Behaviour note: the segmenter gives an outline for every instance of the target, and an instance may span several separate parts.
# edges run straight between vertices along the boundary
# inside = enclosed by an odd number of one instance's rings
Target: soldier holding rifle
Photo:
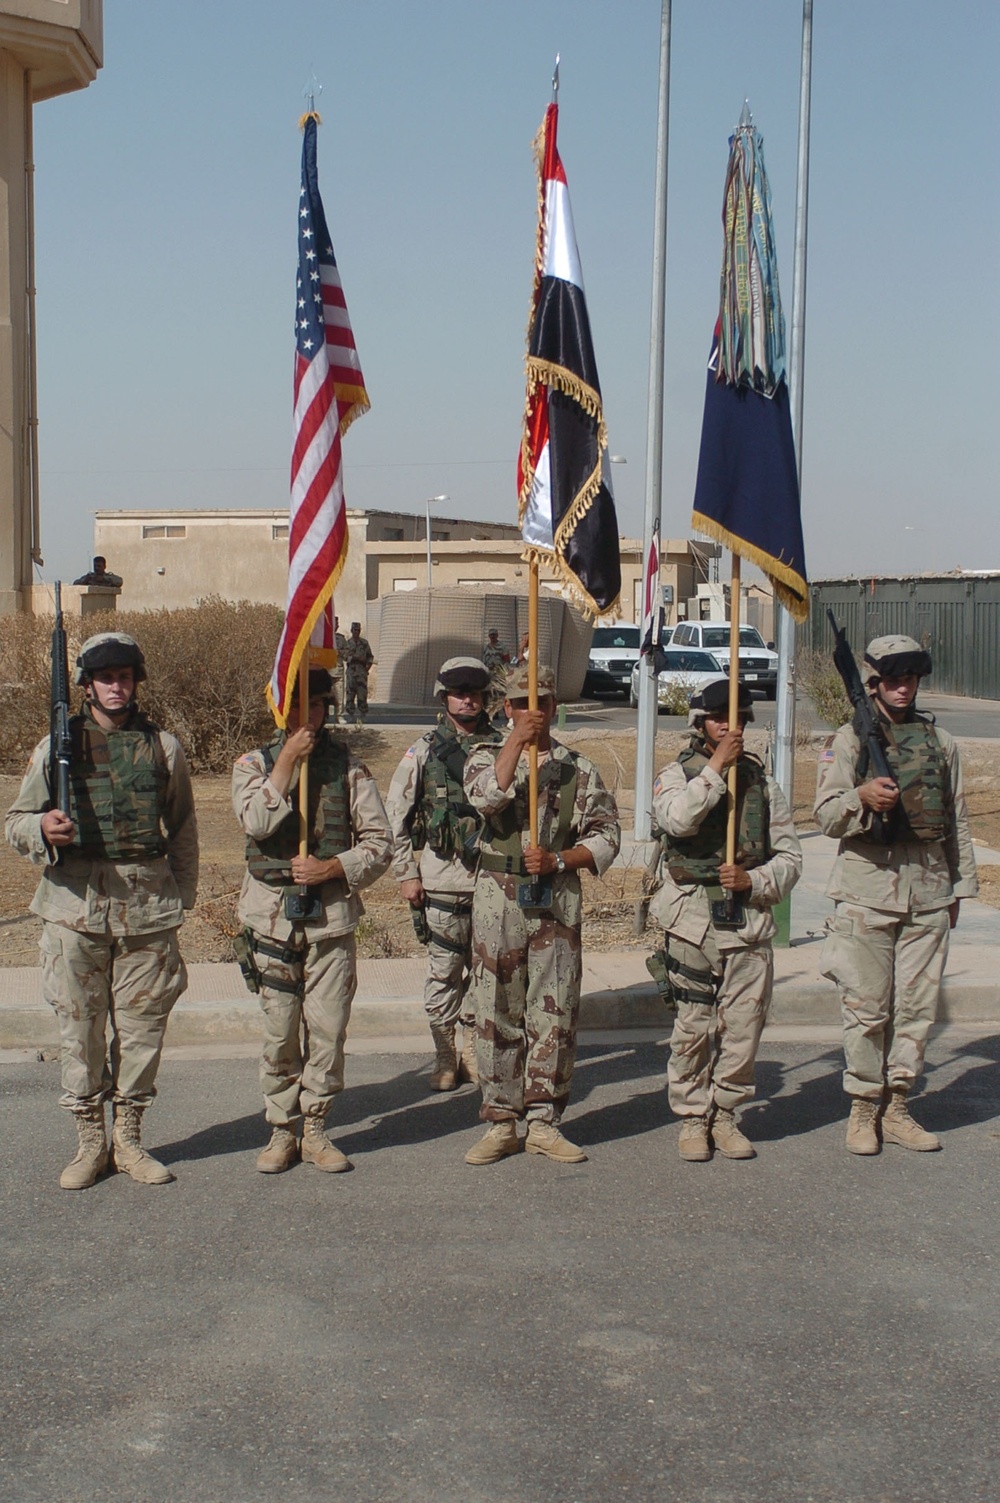
[[[68,721],[68,748],[58,730],[66,704],[54,707],[54,750],[61,774],[51,773],[49,737],[35,748],[24,781],[6,819],[6,836],[12,847],[42,867],[41,881],[30,908],[44,920],[41,944],[43,993],[57,1014],[61,1038],[63,1106],[73,1114],[79,1141],[78,1153],[59,1179],[65,1189],[89,1188],[109,1165],[104,1103],[111,1099],[113,1112],[112,1150],[115,1166],[140,1184],[167,1184],[174,1175],[141,1147],[141,1118],[156,1095],[155,1083],[168,1017],[188,980],[176,937],[184,910],[194,905],[198,870],[197,829],[188,767],[178,740],[148,721],[136,702],[136,687],[147,677],[143,652],[131,635],[109,632],[87,639],[76,662],[76,682],[86,694],[82,711]],[[57,629],[54,655],[65,657],[65,643]],[[55,664],[54,685],[66,683]]]
[[[846,1142],[849,1152],[876,1155],[883,1141],[923,1152],[939,1149],[941,1141],[911,1118],[906,1100],[922,1073],[926,1040],[936,1014],[950,931],[957,922],[960,898],[976,896],[978,884],[964,796],[960,758],[954,739],[914,705],[920,680],[931,672],[931,655],[914,639],[896,634],[873,639],[865,653],[866,683],[864,687],[843,633],[833,622],[838,644],[835,659],[855,708],[855,718],[829,739],[820,758],[814,814],[822,831],[841,842],[827,894],[836,901],[822,958],[823,973],[837,984],[842,1006],[845,1059],[844,1087],[852,1102]]]

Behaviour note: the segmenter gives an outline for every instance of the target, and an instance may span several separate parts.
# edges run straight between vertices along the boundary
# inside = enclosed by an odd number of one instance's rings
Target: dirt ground
[[[243,839],[230,809],[228,777],[206,776],[194,779],[201,848],[201,871],[198,902],[181,929],[181,947],[187,962],[218,962],[232,960],[229,938],[236,928],[236,905],[243,869]],[[635,904],[641,894],[642,866],[616,867],[599,880],[583,872],[586,943],[590,949],[648,948],[648,938],[635,933]],[[26,913],[37,881],[37,869],[0,842],[0,967],[37,964],[40,922]],[[397,884],[387,875],[363,894],[367,912],[358,929],[359,952],[369,957],[400,957],[420,954],[406,907],[399,898]],[[1000,743],[972,740],[961,743],[973,837],[980,843],[1000,851]],[[566,731],[559,738],[593,760],[617,798],[627,834],[633,819],[634,733],[616,730]],[[365,759],[383,792],[413,735],[407,730],[386,729],[351,732],[351,745]],[[795,820],[800,829],[814,828],[811,816],[818,742],[801,745],[795,763]],[[981,899],[1000,909],[1000,866],[980,867]],[[657,739],[657,766],[670,761],[685,742],[681,732],[661,732]],[[5,813],[18,788],[18,779],[0,776],[0,808]],[[764,751],[764,733],[751,730],[746,739],[751,750]]]

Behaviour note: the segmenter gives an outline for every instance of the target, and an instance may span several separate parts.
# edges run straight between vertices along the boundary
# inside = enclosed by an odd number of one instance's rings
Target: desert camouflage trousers
[[[471,905],[466,912],[450,911],[456,900],[454,895],[426,893],[425,915],[432,933],[449,942],[447,946],[432,938],[427,947],[428,966],[424,990],[424,1006],[431,1026],[452,1026],[459,1020],[472,1022],[473,1012],[471,1000],[467,1001],[471,980],[472,914]]]
[[[345,670],[345,703],[344,714],[351,719],[356,715],[362,717],[368,713],[368,673],[366,669],[348,664]]]
[[[844,1089],[851,1096],[878,1100],[885,1084],[910,1089],[922,1073],[927,1037],[936,1015],[949,943],[949,914],[947,909],[900,915],[839,901],[831,918],[821,958],[821,973],[837,985],[842,1009],[845,1060]]]
[[[334,1095],[343,1089],[345,1039],[357,982],[355,937],[351,934],[305,942],[297,959],[286,962],[258,951],[255,959],[262,977],[259,997],[264,1019],[264,1038],[260,1074],[267,1122],[275,1126],[294,1123],[303,1115],[327,1116]],[[298,994],[268,986],[270,979],[300,986]]]
[[[94,935],[44,921],[40,946],[43,994],[56,1013],[61,1038],[61,1107],[82,1113],[108,1099],[145,1109],[152,1101],[169,1014],[187,984],[187,972],[179,951],[176,928],[135,936]]]
[[[755,1096],[755,1060],[771,997],[773,974],[773,953],[770,944],[720,951],[710,929],[701,948],[667,934],[668,955],[691,973],[701,972],[706,980],[701,984],[690,974],[682,982],[693,995],[703,989],[710,1002],[679,1000],[667,1069],[668,1102],[677,1117],[706,1116],[716,1106],[730,1110]]]
[[[526,1117],[558,1124],[568,1099],[575,1059],[577,1022],[582,974],[582,957],[580,928],[562,925],[546,910],[521,910],[515,902],[518,878],[482,873],[476,883],[473,912],[473,974],[471,994],[477,1032],[477,1065],[483,1101],[479,1117],[490,1122]]]

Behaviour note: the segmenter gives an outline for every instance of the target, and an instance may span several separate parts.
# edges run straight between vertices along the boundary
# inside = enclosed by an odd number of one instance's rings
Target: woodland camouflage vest
[[[71,814],[77,827],[79,845],[84,852],[108,860],[141,861],[162,857],[168,847],[160,822],[164,811],[169,774],[158,728],[135,710],[123,727],[105,731],[86,713],[71,718],[72,758],[70,769]]]
[[[477,812],[466,798],[463,783],[463,772],[468,753],[473,746],[500,741],[500,733],[491,728],[486,717],[482,717],[476,728],[471,734],[458,733],[449,722],[442,720],[431,735],[428,756],[421,773],[421,796],[409,825],[412,847],[418,851],[426,845],[442,859],[460,858],[470,869],[475,866],[482,822]]]
[[[892,839],[904,841],[911,838],[919,842],[943,841],[948,830],[949,780],[945,756],[932,721],[915,713],[913,718],[900,723],[889,723],[880,717],[888,763],[900,789],[900,805],[892,827]],[[866,781],[871,776],[864,750],[857,767],[858,782]]]
[[[323,731],[308,760],[309,776],[308,852],[321,860],[328,860],[351,848],[353,838],[347,777],[348,757],[346,749]],[[246,860],[251,876],[270,885],[282,886],[291,884],[291,860],[299,851],[299,813],[297,808],[291,811],[273,834],[258,841],[248,837],[246,845]],[[284,741],[283,734],[261,750],[268,773],[273,767]]]
[[[663,834],[662,845],[667,866],[673,879],[677,882],[711,884],[718,882],[718,868],[726,860],[727,800],[723,797],[708,813],[694,835],[682,838]],[[765,776],[761,763],[745,754],[738,763],[737,790],[737,860],[746,870],[760,865],[769,858],[769,802]],[[678,759],[689,782],[705,769],[710,759],[704,741],[693,739],[691,745],[679,755]]]

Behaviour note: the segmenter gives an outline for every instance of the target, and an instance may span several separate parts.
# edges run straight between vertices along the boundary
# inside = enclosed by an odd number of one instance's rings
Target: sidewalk
[[[840,1019],[833,986],[818,974],[825,920],[833,905],[823,896],[836,850],[836,843],[817,833],[803,835],[804,871],[792,897],[792,945],[775,951],[775,987],[769,1027],[838,1028]],[[396,960],[359,960],[359,986],[353,1008],[348,1047],[423,1051],[428,1041],[422,998],[425,964],[420,956]],[[189,988],[171,1016],[167,1040],[169,1048],[255,1046],[260,1038],[259,1004],[246,990],[237,965],[203,964],[189,966]],[[642,949],[587,953],[585,943],[581,1027],[583,1033],[630,1030],[667,1030],[670,1021],[645,968],[645,956],[657,946],[658,936],[651,928]],[[952,936],[939,1022],[1000,1023],[1000,986],[997,981],[997,961],[1000,954],[1000,911],[970,900],[962,904],[960,922]],[[0,1051],[52,1049],[59,1044],[54,1015],[42,998],[39,967],[0,969]],[[976,847],[978,860],[1000,865],[1000,853]],[[630,844],[622,857],[634,859]]]

